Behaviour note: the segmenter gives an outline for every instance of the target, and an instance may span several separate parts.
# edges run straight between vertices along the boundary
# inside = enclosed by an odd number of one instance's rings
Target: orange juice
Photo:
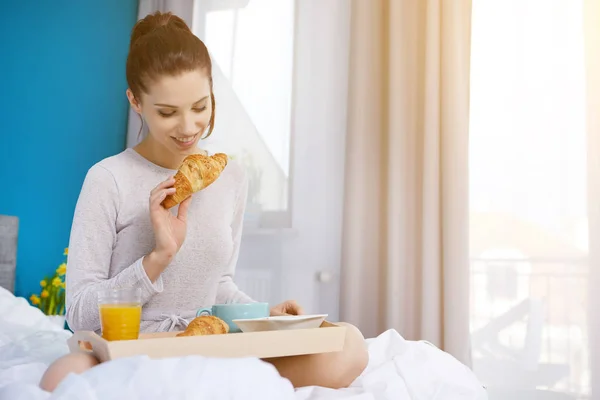
[[[107,340],[134,340],[138,338],[140,327],[142,308],[139,303],[121,304],[100,304],[99,307],[102,331],[102,337]]]

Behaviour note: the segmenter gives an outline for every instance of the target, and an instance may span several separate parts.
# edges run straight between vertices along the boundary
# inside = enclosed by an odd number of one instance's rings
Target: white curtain
[[[383,0],[354,0],[352,6],[348,126],[346,156],[346,184],[342,257],[341,318],[357,325],[370,338],[392,327],[408,339],[426,339],[469,365],[468,159],[469,64],[471,0],[431,0],[409,1]]]
[[[194,0],[140,0],[138,7],[138,20],[156,11],[166,12],[170,11],[183,19],[191,29],[193,22],[193,14]],[[138,144],[144,137],[147,133],[146,126],[144,123],[142,131],[142,122],[139,115],[129,106],[128,126],[127,131],[127,147],[132,147]]]

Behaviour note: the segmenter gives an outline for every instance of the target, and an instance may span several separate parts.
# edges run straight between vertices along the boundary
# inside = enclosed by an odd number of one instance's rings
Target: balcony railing
[[[542,259],[471,259],[471,323],[474,370],[487,386],[518,391],[549,391],[562,393],[566,399],[587,398],[590,393],[589,351],[587,314],[588,308],[588,259]]]

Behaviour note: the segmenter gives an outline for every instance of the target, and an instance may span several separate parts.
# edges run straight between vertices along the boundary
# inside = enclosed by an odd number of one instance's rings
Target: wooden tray
[[[249,357],[268,358],[341,351],[344,347],[346,328],[324,321],[320,328],[242,333],[235,333],[216,335],[176,337],[177,332],[169,332],[141,334],[138,340],[108,341],[92,331],[76,331],[68,341],[70,352],[88,352],[93,354],[102,362],[119,358],[141,355],[146,355],[153,359],[194,355],[210,357]]]

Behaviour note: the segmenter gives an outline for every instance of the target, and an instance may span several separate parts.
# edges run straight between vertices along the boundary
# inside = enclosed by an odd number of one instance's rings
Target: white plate
[[[318,315],[283,316],[274,316],[262,318],[250,319],[238,319],[232,320],[240,329],[243,332],[254,332],[280,330],[305,329],[318,328],[329,314],[320,314]]]

